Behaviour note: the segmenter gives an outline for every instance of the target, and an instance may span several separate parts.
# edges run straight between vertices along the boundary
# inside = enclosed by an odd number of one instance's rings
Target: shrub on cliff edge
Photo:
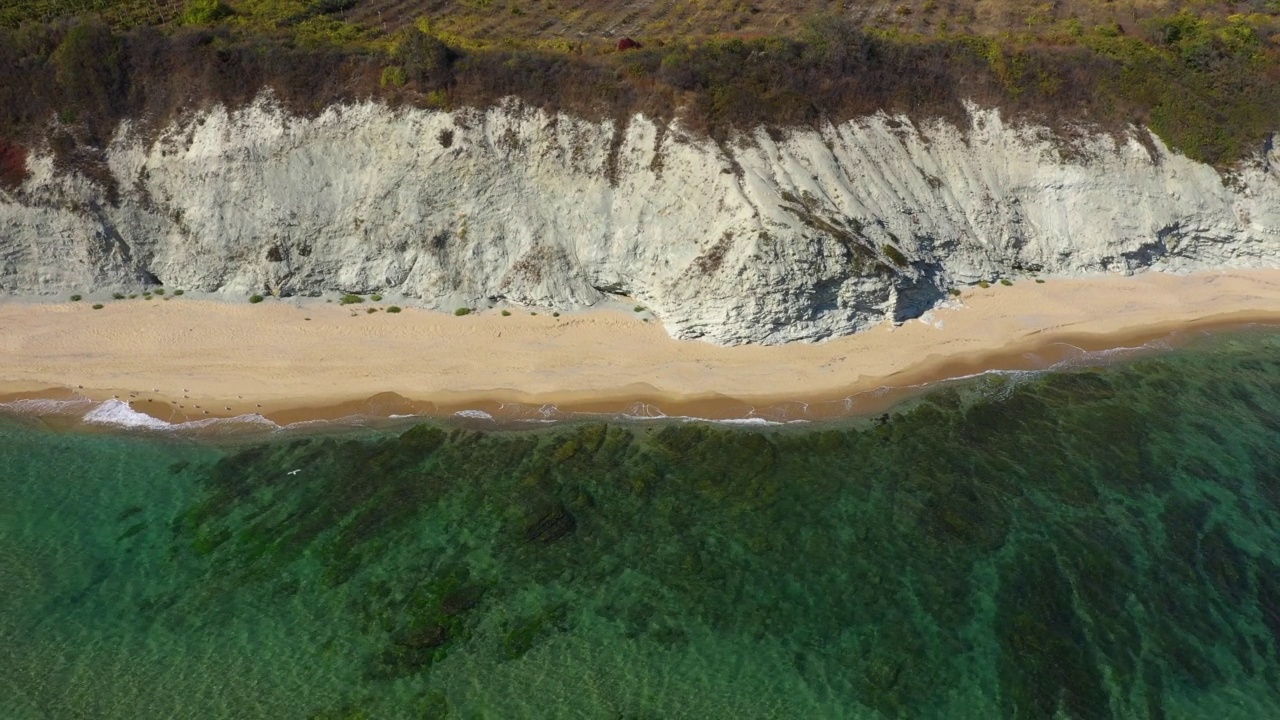
[[[26,180],[28,173],[26,165],[27,153],[23,147],[0,140],[0,189],[16,190]]]
[[[181,17],[182,25],[203,25],[212,24],[235,13],[233,9],[220,0],[188,0]]]

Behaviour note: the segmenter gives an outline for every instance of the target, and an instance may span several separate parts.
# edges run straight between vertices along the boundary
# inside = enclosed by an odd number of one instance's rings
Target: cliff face
[[[1280,151],[1273,149],[1225,180],[1214,169],[1169,152],[1158,141],[1085,136],[1065,146],[1040,129],[1006,127],[995,111],[973,111],[968,129],[875,116],[818,131],[766,131],[720,146],[635,117],[624,126],[591,123],[510,106],[479,112],[396,111],[372,104],[331,108],[315,119],[291,118],[264,101],[241,111],[214,110],[145,143],[124,126],[107,152],[119,202],[77,174],[55,173],[50,156],[32,155],[29,179],[15,192],[0,191],[0,288],[15,295],[132,288],[150,282],[242,298],[249,293],[381,292],[440,309],[493,302],[566,308],[589,306],[617,293],[650,307],[673,335],[724,343],[810,340],[858,331],[889,318],[911,318],[944,298],[948,287],[999,277],[1280,265]]]

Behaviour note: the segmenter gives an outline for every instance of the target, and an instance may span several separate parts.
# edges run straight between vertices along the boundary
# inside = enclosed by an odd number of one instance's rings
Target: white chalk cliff
[[[1156,140],[1090,135],[1065,146],[1042,129],[1010,126],[994,111],[973,109],[969,128],[878,115],[816,130],[758,131],[721,146],[636,116],[624,124],[590,122],[509,105],[484,111],[393,110],[373,103],[331,108],[312,120],[287,115],[265,100],[243,110],[204,112],[148,141],[122,126],[107,153],[120,193],[112,205],[100,187],[75,174],[56,173],[48,153],[31,155],[28,180],[14,192],[0,191],[0,289],[13,295],[137,289],[147,284],[224,293],[239,300],[249,293],[381,292],[398,302],[442,309],[505,303],[565,309],[592,305],[622,294],[651,309],[673,336],[726,343],[810,340],[851,333],[889,319],[911,318],[945,298],[947,289],[985,279],[1280,265],[1280,152],[1272,148],[1226,175],[1167,150]]]

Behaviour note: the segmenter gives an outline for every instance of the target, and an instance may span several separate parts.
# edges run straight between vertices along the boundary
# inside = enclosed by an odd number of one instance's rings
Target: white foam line
[[[759,417],[748,417],[744,418],[718,419],[706,421],[718,424],[758,426],[772,426],[784,424],[783,422],[775,421]]]
[[[128,428],[162,429],[167,430],[176,427],[176,425],[152,416],[134,410],[124,401],[113,399],[104,402],[87,412],[83,417],[83,421],[90,424],[111,425]]]
[[[240,415],[228,418],[212,418],[173,423],[135,410],[124,401],[113,399],[100,403],[84,414],[82,419],[86,424],[109,425],[124,428],[176,432],[200,431],[217,426],[225,426],[248,425],[278,429],[279,425],[259,414]]]
[[[70,414],[95,405],[94,401],[87,398],[81,398],[66,400],[36,398],[34,399],[23,399],[0,403],[0,408],[20,413],[39,414],[49,415],[54,414]]]

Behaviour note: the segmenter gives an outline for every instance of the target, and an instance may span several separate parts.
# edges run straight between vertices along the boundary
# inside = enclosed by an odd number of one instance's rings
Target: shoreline
[[[973,288],[921,318],[815,344],[724,347],[668,337],[659,325],[616,310],[590,310],[554,317],[488,310],[462,317],[409,308],[398,314],[359,312],[314,300],[237,304],[180,298],[170,302],[118,301],[96,311],[84,303],[37,304],[21,300],[0,302],[0,404],[26,398],[118,400],[136,412],[172,424],[261,415],[276,426],[347,417],[452,416],[461,410],[478,410],[500,419],[539,418],[539,407],[554,406],[558,417],[585,412],[733,420],[753,417],[777,421],[877,415],[942,382],[992,371],[1040,370],[1111,349],[1174,346],[1199,333],[1253,325],[1280,325],[1280,270],[1221,270],[1182,276],[1154,273]]]

